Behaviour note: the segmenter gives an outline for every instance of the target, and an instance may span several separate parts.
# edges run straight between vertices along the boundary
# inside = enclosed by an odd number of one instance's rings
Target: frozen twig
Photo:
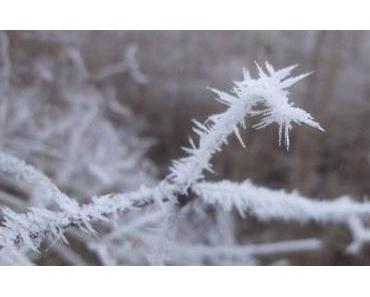
[[[272,190],[265,188],[256,186],[249,182],[237,183],[226,181],[212,183],[199,183],[192,188],[198,196],[206,203],[212,204],[228,211],[235,207],[242,216],[249,214],[262,221],[275,220],[304,222],[333,223],[342,223],[346,224],[352,217],[358,217],[362,218],[370,216],[370,203],[366,202],[357,202],[345,196],[334,200],[315,200],[304,197],[295,192],[289,193],[283,190]]]
[[[42,173],[34,168],[34,167],[27,164],[23,161],[13,156],[4,153],[0,153],[0,171],[1,173],[13,178],[18,181],[25,184],[31,188],[35,195],[39,196],[43,200],[49,200],[54,202],[62,209],[68,212],[76,212],[78,208],[78,204],[72,200],[66,195],[60,191],[50,179]]]
[[[91,225],[91,222],[100,220],[105,221],[111,216],[131,210],[144,207],[148,205],[153,204],[156,200],[163,199],[163,193],[158,187],[150,189],[142,188],[139,191],[125,194],[109,195],[94,198],[91,204],[80,206],[74,204],[74,209],[68,209],[68,211],[53,211],[45,209],[35,208],[31,208],[30,211],[24,214],[19,214],[7,209],[3,210],[5,218],[4,227],[0,227],[0,247],[7,249],[20,245],[24,245],[31,249],[36,250],[42,241],[48,238],[55,238],[60,239],[66,242],[64,235],[65,230],[72,227],[78,227],[91,234],[97,234]]]
[[[286,146],[289,147],[289,132],[292,128],[292,123],[303,123],[318,129],[322,130],[319,124],[313,120],[309,114],[301,109],[295,107],[289,102],[287,88],[306,76],[302,75],[295,77],[289,77],[290,73],[296,66],[289,67],[276,71],[273,70],[272,66],[266,62],[267,74],[257,65],[259,71],[259,75],[258,79],[252,79],[247,70],[244,74],[244,80],[237,83],[231,94],[215,90],[214,91],[218,96],[216,100],[227,106],[227,110],[220,114],[210,116],[203,124],[194,120],[194,131],[200,138],[197,146],[191,138],[190,140],[191,148],[183,148],[188,155],[180,160],[175,161],[171,168],[171,172],[168,178],[175,186],[179,193],[186,194],[188,189],[195,183],[204,178],[204,171],[208,171],[213,172],[210,161],[214,154],[221,151],[223,145],[227,144],[229,135],[235,134],[242,146],[245,146],[239,131],[240,127],[246,129],[245,121],[246,117],[260,114],[264,116],[260,123],[255,127],[262,128],[274,123],[278,124],[279,128],[279,139],[282,139],[282,131],[284,131]]]

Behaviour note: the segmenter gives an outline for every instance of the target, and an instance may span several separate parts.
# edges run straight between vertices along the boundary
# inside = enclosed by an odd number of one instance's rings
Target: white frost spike
[[[234,133],[238,139],[243,148],[246,148],[246,146],[240,134],[239,129],[236,125],[234,128]]]
[[[248,80],[252,78],[251,77],[249,71],[245,68],[243,68],[243,74],[244,80]]]
[[[313,73],[314,72],[309,72],[298,76],[289,78],[285,80],[281,83],[282,88],[287,88],[293,85],[297,82],[305,78]]]
[[[266,61],[265,64],[265,66],[270,76],[271,75],[275,72],[275,71],[272,65],[268,63],[270,62]]]
[[[300,124],[303,123],[317,129],[323,131],[322,127],[316,122],[308,112],[296,107],[289,101],[287,88],[288,88],[312,73],[308,73],[293,77],[289,77],[290,73],[297,65],[290,66],[277,71],[266,61],[267,74],[257,63],[259,78],[255,79],[245,76],[244,81],[237,83],[234,89],[240,100],[248,100],[248,97],[258,97],[253,99],[252,106],[257,108],[258,104],[262,103],[263,109],[259,111],[254,109],[250,115],[261,114],[264,116],[259,123],[254,126],[256,129],[264,128],[276,122],[279,127],[279,146],[282,142],[282,137],[288,150],[290,144],[289,133],[292,128],[292,123]]]

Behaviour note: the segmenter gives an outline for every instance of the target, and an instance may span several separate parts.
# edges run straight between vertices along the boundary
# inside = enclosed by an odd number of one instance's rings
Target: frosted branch
[[[311,221],[322,223],[342,223],[346,224],[351,217],[366,217],[370,216],[370,203],[366,202],[361,203],[353,200],[345,196],[335,200],[315,200],[304,197],[295,192],[291,193],[281,190],[272,190],[256,186],[247,181],[242,183],[234,183],[227,181],[213,183],[201,183],[194,186],[193,189],[205,203],[214,204],[226,210],[237,209],[242,216],[249,214],[263,221],[274,220],[276,219],[286,221],[310,222]]]
[[[71,227],[80,227],[90,234],[96,234],[90,223],[91,221],[104,220],[117,213],[144,207],[164,199],[165,195],[165,191],[163,186],[159,186],[151,189],[142,187],[139,191],[125,194],[107,195],[93,198],[93,202],[87,205],[79,206],[77,202],[71,199],[60,191],[48,178],[31,166],[16,158],[5,154],[0,154],[0,168],[3,173],[9,174],[37,188],[39,194],[45,196],[52,201],[55,201],[61,209],[60,211],[54,211],[46,209],[36,208],[31,208],[28,212],[21,214],[15,212],[8,209],[3,210],[5,221],[0,229],[0,247],[8,249],[16,245],[24,245],[36,251],[40,243],[45,239],[50,237],[65,240],[63,234],[65,230]]]
[[[5,175],[14,179],[31,187],[35,195],[39,195],[41,200],[47,200],[55,202],[60,208],[68,212],[76,212],[78,209],[78,203],[68,198],[68,196],[61,192],[49,178],[39,171],[34,168],[34,167],[27,164],[23,161],[13,156],[4,153],[0,153],[0,172]]]
[[[282,132],[284,131],[286,146],[289,147],[289,132],[292,127],[292,123],[303,123],[318,129],[322,130],[319,124],[313,120],[309,113],[295,107],[289,102],[286,89],[307,75],[302,75],[295,77],[289,77],[290,73],[296,66],[293,66],[282,69],[278,71],[274,71],[271,65],[266,62],[267,74],[257,65],[259,71],[259,75],[258,79],[252,79],[247,70],[244,73],[244,80],[240,82],[236,83],[232,93],[227,93],[215,90],[214,91],[218,96],[216,100],[227,106],[227,110],[220,114],[210,116],[203,124],[194,120],[194,131],[199,137],[199,142],[197,146],[191,138],[190,140],[191,148],[183,148],[188,155],[180,160],[174,161],[168,178],[175,186],[179,193],[186,193],[189,187],[198,181],[204,178],[204,171],[213,172],[211,163],[211,159],[215,153],[221,151],[222,146],[227,143],[229,135],[234,133],[237,137],[242,145],[245,146],[240,134],[239,128],[246,128],[245,120],[248,115],[253,116],[261,113],[264,117],[256,127],[261,128],[265,127],[273,123],[277,123],[279,127],[279,139],[282,139]]]

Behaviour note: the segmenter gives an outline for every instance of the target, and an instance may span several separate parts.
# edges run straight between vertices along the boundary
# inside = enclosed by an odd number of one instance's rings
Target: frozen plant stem
[[[194,186],[193,189],[197,196],[205,203],[210,204],[225,210],[236,209],[242,217],[249,214],[261,221],[268,221],[275,220],[288,221],[325,223],[337,223],[348,224],[352,229],[358,231],[353,234],[359,233],[363,229],[359,225],[358,219],[370,217],[370,203],[366,202],[361,203],[351,200],[350,197],[345,196],[332,200],[315,200],[304,197],[295,192],[290,193],[280,190],[272,190],[254,185],[248,181],[239,184],[227,181],[213,183],[200,183]]]
[[[292,122],[297,124],[304,123],[318,129],[322,130],[319,124],[312,119],[311,115],[301,109],[294,107],[287,97],[288,93],[286,89],[301,79],[307,76],[306,74],[295,77],[289,77],[290,73],[297,66],[292,66],[276,71],[272,67],[270,64],[266,63],[267,74],[257,65],[259,72],[259,79],[252,79],[248,72],[244,70],[244,80],[240,82],[235,82],[235,87],[231,93],[227,93],[215,90],[214,91],[218,96],[216,100],[227,106],[227,110],[220,114],[210,116],[204,124],[194,121],[194,131],[199,137],[199,143],[197,147],[190,137],[190,148],[183,148],[188,155],[182,159],[174,161],[168,178],[174,186],[177,192],[181,194],[186,194],[188,189],[195,183],[204,178],[204,171],[212,171],[211,157],[217,152],[221,151],[223,144],[227,144],[227,140],[229,135],[234,133],[244,148],[245,146],[239,131],[240,127],[246,129],[245,119],[249,116],[262,114],[263,118],[256,126],[256,128],[262,128],[274,123],[278,124],[279,128],[279,144],[284,133],[286,146],[289,148],[289,132],[292,128]]]

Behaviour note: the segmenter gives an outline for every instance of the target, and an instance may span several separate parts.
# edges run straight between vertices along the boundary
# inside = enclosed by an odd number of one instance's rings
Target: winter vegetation
[[[40,32],[34,35],[25,34],[24,38],[56,44],[61,53],[60,59],[42,58],[33,61],[32,83],[21,84],[22,66],[13,65],[7,32],[0,35],[0,123],[0,183],[5,190],[0,195],[2,218],[0,230],[0,264],[5,265],[25,265],[44,264],[43,256],[51,252],[68,265],[252,265],[265,264],[263,257],[272,255],[275,259],[266,264],[274,265],[291,264],[285,256],[294,253],[314,252],[324,249],[327,242],[315,235],[279,240],[240,240],[238,231],[240,219],[246,224],[252,220],[266,224],[266,228],[276,222],[292,222],[300,225],[315,224],[323,228],[336,225],[350,233],[351,241],[346,248],[346,253],[358,254],[370,239],[366,224],[370,214],[370,202],[360,202],[347,195],[333,199],[317,199],[306,197],[297,191],[290,192],[258,186],[245,176],[243,182],[217,178],[217,170],[213,166],[216,156],[231,148],[229,143],[236,138],[247,155],[249,145],[244,136],[246,130],[257,130],[272,126],[278,127],[274,149],[285,149],[289,155],[293,127],[308,126],[320,133],[325,132],[317,120],[291,100],[289,89],[310,74],[293,75],[297,65],[276,69],[267,62],[263,65],[256,64],[256,76],[244,68],[242,80],[234,82],[230,91],[211,90],[221,109],[219,113],[209,115],[204,122],[193,120],[193,134],[189,138],[189,145],[182,148],[184,156],[173,161],[166,174],[161,179],[155,164],[148,157],[148,151],[157,144],[155,139],[141,134],[148,123],[139,117],[120,98],[112,77],[126,75],[132,85],[142,86],[151,82],[142,70],[137,55],[139,48],[135,45],[129,46],[120,60],[95,71],[90,70],[79,48],[80,39],[72,34]],[[297,128],[295,133],[299,134],[303,128]]]

